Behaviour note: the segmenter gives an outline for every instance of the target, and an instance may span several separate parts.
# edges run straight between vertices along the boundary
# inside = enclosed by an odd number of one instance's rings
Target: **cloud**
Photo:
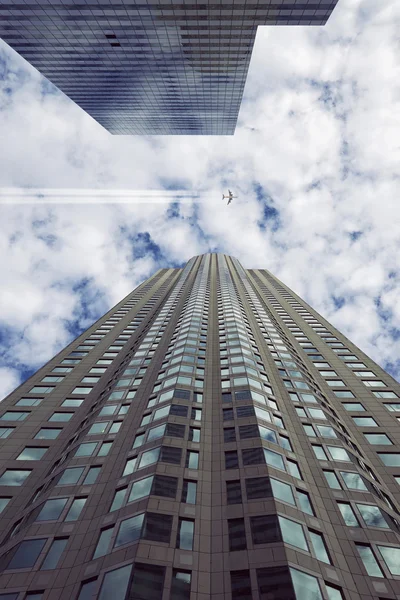
[[[326,27],[259,27],[236,133],[234,137],[112,137],[8,47],[0,42],[0,61],[3,77],[0,86],[0,188],[69,188],[95,190],[165,190],[166,203],[98,204],[50,204],[0,204],[0,252],[3,259],[0,269],[4,290],[0,302],[0,330],[8,334],[1,351],[6,371],[23,376],[47,360],[69,340],[161,266],[179,265],[195,254],[216,250],[236,256],[246,268],[268,268],[327,318],[375,360],[400,377],[398,346],[400,326],[398,255],[400,251],[400,206],[398,202],[400,151],[400,79],[398,55],[399,3],[392,0],[340,0]],[[200,197],[183,203],[171,196],[171,191],[180,189]],[[229,187],[240,197],[228,207],[221,199],[222,191]]]

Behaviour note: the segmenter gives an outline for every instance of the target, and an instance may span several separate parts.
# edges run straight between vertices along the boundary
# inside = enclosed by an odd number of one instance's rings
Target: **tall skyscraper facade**
[[[0,405],[0,600],[394,600],[400,597],[400,531],[399,527],[400,475],[400,385],[299,297],[266,270],[245,270],[236,259],[218,253],[193,257],[183,269],[162,269],[142,284],[5,399]]]
[[[252,50],[258,25],[325,25],[338,0],[266,0],[260,3],[236,2],[195,3],[186,1],[175,4],[169,0],[160,0],[156,4],[125,0],[51,0],[0,0],[0,36],[53,83],[109,131],[114,134],[171,134],[230,135],[234,133]]]

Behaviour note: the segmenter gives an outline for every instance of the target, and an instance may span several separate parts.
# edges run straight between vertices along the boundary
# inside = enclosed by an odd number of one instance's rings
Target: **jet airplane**
[[[237,198],[237,196],[234,196],[230,190],[228,190],[228,194],[227,196],[223,194],[222,199],[228,199],[227,205],[229,205],[232,201],[233,198]]]

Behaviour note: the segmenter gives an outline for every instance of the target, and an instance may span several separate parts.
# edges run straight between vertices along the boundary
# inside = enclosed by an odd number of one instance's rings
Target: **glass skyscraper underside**
[[[155,4],[125,0],[0,0],[0,37],[34,66],[55,85],[113,134],[230,135],[234,133],[252,50],[258,25],[325,25],[338,0],[292,0],[236,1],[207,3],[173,2],[169,0],[158,0]]]
[[[193,257],[183,269],[162,269],[138,287],[14,391],[0,404],[0,600],[397,600],[400,596],[400,385],[304,301],[266,270],[244,269],[236,259],[219,253]]]

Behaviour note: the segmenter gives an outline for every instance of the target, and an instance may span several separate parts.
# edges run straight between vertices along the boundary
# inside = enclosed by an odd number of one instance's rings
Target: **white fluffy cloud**
[[[79,331],[161,266],[181,264],[195,254],[218,250],[237,256],[245,267],[268,268],[323,314],[373,358],[399,375],[398,340],[400,325],[398,256],[400,251],[400,205],[398,201],[400,150],[400,70],[397,50],[400,21],[400,4],[393,0],[340,0],[326,28],[259,28],[235,137],[112,137],[61,93],[43,93],[43,80],[32,67],[0,41],[0,56],[7,66],[0,87],[0,188],[72,188],[90,190],[108,189],[161,190],[172,186],[200,194],[197,201],[173,205],[156,203],[102,204],[0,204],[0,241],[2,292],[0,299],[0,327],[4,367],[1,379],[0,392],[7,393],[26,372],[46,361]],[[241,197],[228,208],[221,200],[221,189],[231,187]]]

